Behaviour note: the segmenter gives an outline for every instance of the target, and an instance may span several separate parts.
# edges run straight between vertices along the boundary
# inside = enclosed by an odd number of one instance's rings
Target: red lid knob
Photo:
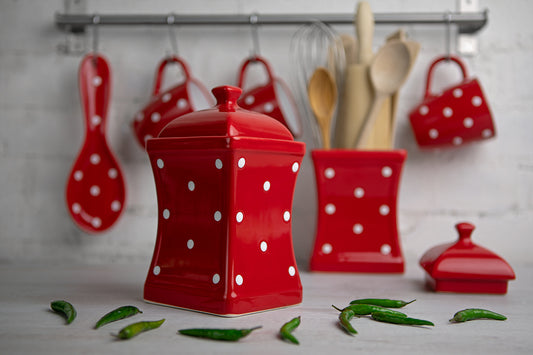
[[[237,105],[237,101],[242,93],[242,89],[238,87],[231,86],[225,85],[226,86],[221,86],[213,88],[212,92],[215,97],[217,101],[217,105],[221,111],[235,111]]]
[[[465,222],[461,222],[463,223],[459,223],[455,226],[459,234],[459,240],[461,241],[468,242],[472,241],[470,239],[472,233],[475,228],[476,227],[472,224]]]

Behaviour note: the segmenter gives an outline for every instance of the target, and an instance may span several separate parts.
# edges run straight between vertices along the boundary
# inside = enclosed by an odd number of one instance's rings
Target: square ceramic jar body
[[[302,300],[302,289],[294,256],[291,231],[292,200],[297,176],[305,148],[302,143],[266,138],[235,136],[165,138],[150,140],[147,147],[155,178],[158,202],[158,228],[155,249],[144,292],[145,301],[227,316],[239,315],[297,304]]]

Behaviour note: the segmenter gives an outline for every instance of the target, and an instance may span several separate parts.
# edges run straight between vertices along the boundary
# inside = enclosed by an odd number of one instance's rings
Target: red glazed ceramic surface
[[[316,150],[312,151],[318,195],[318,210],[316,236],[310,268],[315,271],[339,271],[354,272],[399,273],[404,272],[404,263],[397,230],[397,195],[402,167],[406,157],[406,152],[402,150],[387,151],[336,150]]]
[[[153,258],[145,285],[144,299],[151,302],[226,316],[234,316],[297,304],[302,301],[302,290],[293,250],[291,229],[292,215],[292,201],[296,179],[305,150],[305,144],[293,141],[289,131],[275,119],[239,108],[236,103],[241,92],[239,88],[225,86],[212,89],[218,101],[216,108],[188,114],[170,123],[161,133],[159,138],[148,140],[147,148],[155,178],[159,211],[157,238]]]
[[[99,55],[89,54],[83,58],[79,71],[79,81],[80,95],[85,117],[85,138],[81,149],[71,169],[66,188],[66,201],[68,210],[72,218],[79,227],[85,231],[92,233],[100,233],[111,227],[117,220],[123,211],[125,202],[125,183],[121,169],[107,143],[105,135],[108,105],[111,91],[111,74],[109,66],[105,58]]]
[[[276,119],[285,125],[295,137],[299,137],[302,133],[302,126],[300,117],[293,97],[287,85],[281,79],[274,77],[271,67],[265,59],[259,56],[255,56],[248,59],[242,64],[238,80],[238,87],[243,88],[245,84],[246,73],[249,66],[253,64],[262,64],[267,73],[268,79],[267,83],[248,90],[242,95],[238,102],[239,106],[249,110],[265,114]]]
[[[420,264],[426,271],[428,285],[436,291],[466,293],[483,293],[506,294],[508,281],[516,278],[514,272],[506,261],[491,251],[472,242],[471,235],[475,227],[469,223],[460,223],[455,226],[459,234],[459,240],[456,242],[439,245],[432,248],[425,253],[420,260]]]
[[[158,136],[160,132],[169,122],[178,117],[191,112],[211,107],[214,103],[206,88],[197,80],[191,76],[189,67],[183,59],[173,56],[163,60],[160,64],[156,72],[151,100],[144,109],[137,113],[134,119],[133,124],[134,131],[138,142],[144,149],[146,140]],[[184,76],[184,81],[169,89],[163,92],[160,91],[162,86],[163,76],[165,70],[169,64],[176,64],[180,66]]]
[[[465,65],[457,56],[437,58],[431,65],[428,72],[424,101],[409,114],[412,128],[419,146],[427,148],[436,147],[459,146],[468,142],[491,138],[495,136],[495,129],[491,113],[487,102],[480,85],[477,79],[468,77]],[[430,92],[432,74],[437,64],[444,62],[449,59],[458,65],[463,75],[463,81],[455,86],[449,88],[437,95]]]

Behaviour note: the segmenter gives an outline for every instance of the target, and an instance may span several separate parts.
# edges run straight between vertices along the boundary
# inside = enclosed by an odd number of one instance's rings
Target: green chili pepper
[[[468,308],[470,309],[465,309],[457,312],[451,320],[450,318],[450,322],[463,322],[478,319],[488,319],[501,320],[505,320],[508,318],[504,315],[488,310],[484,309],[472,308]]]
[[[51,309],[56,312],[62,314],[66,319],[67,324],[69,324],[73,322],[77,315],[77,313],[74,307],[69,302],[62,300],[58,300],[51,302]]]
[[[346,307],[346,308],[342,310],[339,316],[339,320],[342,327],[350,334],[357,334],[357,332],[353,327],[350,322],[351,320],[355,315],[354,311],[348,307]]]
[[[394,315],[383,312],[373,312],[371,315],[373,319],[382,322],[397,324],[410,325],[422,325],[435,326],[432,322],[426,320],[407,317]]]
[[[280,329],[280,335],[282,339],[289,341],[295,344],[299,345],[299,341],[291,334],[300,324],[301,320],[301,318],[299,315],[283,325]]]
[[[407,315],[403,313],[398,311],[392,310],[379,306],[367,304],[351,304],[344,309],[349,308],[353,311],[355,315],[360,316],[365,315],[369,315],[373,312],[380,312],[387,313],[393,315],[407,317]],[[333,306],[336,309],[341,312],[343,311],[337,308],[338,307]]]
[[[180,334],[197,337],[219,340],[232,341],[236,341],[248,335],[254,330],[261,328],[261,326],[251,328],[247,329],[224,329],[202,328],[196,328],[178,330]]]
[[[405,301],[400,300],[384,299],[378,299],[369,298],[365,299],[357,299],[350,302],[350,304],[365,304],[378,306],[390,308],[401,308],[415,301],[415,299],[412,300],[407,302]]]
[[[139,333],[158,328],[162,325],[165,320],[166,319],[162,319],[157,321],[143,321],[131,324],[121,329],[117,335],[118,338],[123,339],[129,339],[139,334]]]
[[[97,329],[102,326],[112,322],[126,318],[142,312],[137,307],[133,306],[122,306],[104,315],[96,324],[94,328]]]

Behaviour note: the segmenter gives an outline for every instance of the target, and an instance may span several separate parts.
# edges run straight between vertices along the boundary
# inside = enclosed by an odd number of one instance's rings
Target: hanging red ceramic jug
[[[156,72],[151,100],[142,110],[137,113],[133,121],[133,128],[138,142],[144,149],[146,140],[150,138],[157,137],[160,131],[172,120],[180,116],[194,111],[211,107],[214,103],[213,99],[207,90],[198,80],[191,76],[189,67],[183,59],[175,56],[171,56],[162,60]],[[165,91],[161,92],[162,83],[165,70],[171,64],[176,64],[180,67],[184,77],[183,81]]]
[[[487,139],[495,136],[495,128],[487,100],[477,79],[468,76],[465,64],[456,56],[447,57],[438,57],[431,65],[428,72],[425,93],[423,101],[413,109],[409,115],[412,128],[418,145],[423,148],[430,148],[459,146],[469,142]],[[461,82],[446,89],[442,93],[438,94],[431,92],[431,86],[433,73],[437,65],[448,61],[457,64],[461,71],[463,78]]]

